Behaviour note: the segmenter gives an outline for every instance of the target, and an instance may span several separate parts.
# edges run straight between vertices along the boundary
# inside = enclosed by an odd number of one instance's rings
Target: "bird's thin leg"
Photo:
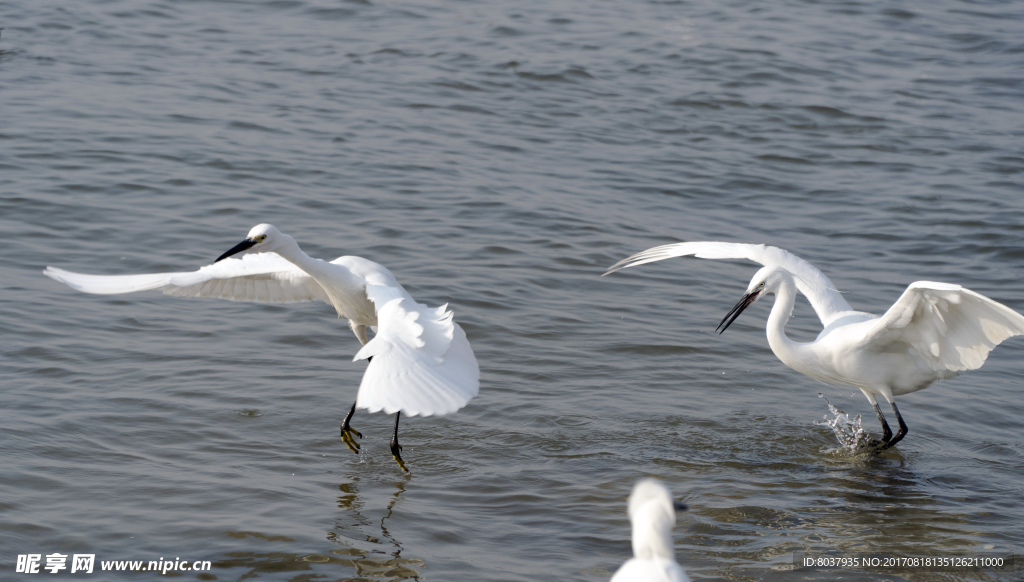
[[[346,416],[341,426],[341,438],[351,451],[358,454],[360,446],[358,442],[355,441],[355,437],[362,438],[362,434],[350,426],[351,419],[356,409],[356,403],[352,403],[354,404]]]
[[[887,448],[889,446],[889,442],[892,437],[892,432],[883,414],[876,401],[874,401],[873,404],[874,409],[883,429],[883,437],[882,435],[883,448]],[[903,426],[901,418],[901,427]]]
[[[390,446],[393,457],[396,461],[403,471],[409,472],[408,471],[400,455],[400,451],[402,447],[398,442],[398,429],[400,417],[400,411],[396,414],[396,418],[394,431]]]
[[[890,402],[892,408],[897,418],[899,425],[899,429],[895,436],[885,444],[882,448],[885,449],[892,447],[903,438],[908,433],[908,428],[903,419],[895,403],[896,402]]]
[[[360,447],[359,443],[355,441],[355,437],[362,438],[362,434],[350,426],[351,419],[354,414],[358,398],[346,416],[341,426],[341,438],[351,451],[358,454]],[[353,330],[356,335],[365,346],[365,326],[357,326],[353,325]],[[367,360],[372,362],[372,355]]]

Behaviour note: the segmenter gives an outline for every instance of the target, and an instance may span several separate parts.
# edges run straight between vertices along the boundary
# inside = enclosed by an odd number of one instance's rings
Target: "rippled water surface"
[[[720,337],[712,331],[756,270],[744,262],[677,259],[599,277],[607,266],[643,248],[677,240],[764,242],[790,249],[823,269],[857,309],[883,312],[914,279],[957,282],[1023,311],[1024,239],[1024,9],[1019,3],[915,0],[900,2],[281,0],[275,1],[9,0],[0,7],[0,214],[4,242],[0,419],[0,568],[9,579],[18,554],[95,553],[98,560],[211,560],[212,571],[178,579],[605,581],[631,553],[624,499],[637,478],[657,476],[691,507],[674,530],[677,555],[695,580],[1020,580],[1020,571],[831,570],[793,572],[793,555],[1006,556],[1024,549],[1024,338],[1011,339],[993,352],[984,368],[899,399],[911,433],[896,449],[879,456],[845,454],[825,421],[834,418],[824,398],[877,435],[872,408],[856,389],[822,385],[787,368],[769,352],[763,329],[770,302],[760,302]],[[404,476],[387,452],[392,418],[358,413],[365,453],[355,457],[336,436],[366,364],[350,362],[359,343],[325,304],[269,306],[145,295],[85,296],[42,276],[45,265],[109,274],[195,269],[227,250],[259,222],[273,222],[319,258],[356,254],[386,264],[420,302],[451,305],[474,346],[482,371],[481,394],[454,416],[403,420]],[[792,336],[809,340],[821,328],[803,302],[789,326]],[[156,573],[124,573],[118,579],[151,580]]]

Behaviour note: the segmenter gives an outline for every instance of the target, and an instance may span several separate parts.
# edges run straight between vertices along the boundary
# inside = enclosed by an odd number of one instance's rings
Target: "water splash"
[[[840,445],[839,449],[835,449],[831,452],[838,452],[859,453],[871,447],[871,436],[861,427],[861,416],[857,415],[852,418],[846,413],[836,408],[823,394],[819,392],[818,397],[824,399],[828,406],[831,415],[824,415],[824,419],[813,423],[819,426],[827,426],[832,429]]]

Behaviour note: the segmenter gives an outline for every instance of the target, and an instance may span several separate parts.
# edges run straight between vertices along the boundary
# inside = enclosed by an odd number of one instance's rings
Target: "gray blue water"
[[[34,580],[15,571],[18,554],[95,554],[98,560],[211,560],[212,570],[177,579],[258,580],[601,581],[631,555],[625,499],[637,478],[660,477],[690,508],[674,529],[677,556],[694,580],[1019,580],[1019,572],[843,569],[793,572],[793,555],[1000,556],[1024,553],[1024,338],[997,347],[983,368],[899,399],[911,433],[894,451],[875,457],[839,451],[824,398],[877,434],[870,406],[856,389],[822,385],[785,367],[770,352],[763,331],[770,302],[756,304],[721,337],[712,330],[744,290],[756,266],[736,261],[673,260],[599,277],[607,266],[641,249],[676,240],[763,242],[789,249],[823,269],[858,310],[882,312],[916,279],[956,282],[1024,311],[1024,4],[957,0],[880,2],[303,0],[248,1],[10,0],[0,4],[0,273],[0,579]],[[41,275],[45,265],[105,274],[190,270],[210,262],[259,222],[272,222],[321,259],[353,253],[387,265],[420,302],[451,306],[474,346],[482,374],[480,395],[456,415],[403,421],[405,476],[388,454],[391,417],[357,413],[365,453],[356,457],[338,439],[338,426],[355,395],[365,364],[350,361],[359,343],[325,304],[266,306],[145,294],[103,297],[80,294]],[[799,304],[789,332],[806,340],[820,329],[808,305]],[[158,580],[153,572],[74,574],[44,579]]]

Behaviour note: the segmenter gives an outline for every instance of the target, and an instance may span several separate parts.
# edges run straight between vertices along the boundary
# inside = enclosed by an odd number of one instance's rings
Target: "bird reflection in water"
[[[332,556],[352,556],[346,560],[341,559],[356,570],[356,576],[397,580],[419,580],[419,572],[416,568],[424,565],[423,560],[402,558],[401,554],[403,549],[401,543],[390,534],[385,522],[393,514],[395,506],[405,490],[404,486],[409,477],[407,475],[404,480],[394,482],[395,489],[379,522],[380,536],[365,534],[365,541],[375,545],[385,545],[389,542],[392,547],[389,553],[381,548],[349,547],[331,550]],[[340,509],[347,510],[350,519],[355,518],[355,524],[339,524],[338,529],[327,533],[327,540],[348,546],[366,546],[343,532],[356,533],[353,531],[377,522],[363,515],[363,503],[359,496],[356,481],[339,485],[342,495],[338,496],[337,504]],[[390,554],[389,558],[370,556],[374,554]],[[337,562],[340,558],[332,558],[331,562]]]
[[[215,570],[244,569],[235,579],[244,579],[272,573],[277,575],[295,573],[284,580],[308,580],[312,573],[318,576],[325,575],[340,581],[374,579],[393,581],[420,580],[420,569],[425,565],[423,560],[400,557],[403,547],[388,531],[385,522],[393,513],[394,508],[404,490],[405,481],[396,481],[396,487],[379,522],[363,514],[364,505],[355,482],[339,484],[342,494],[337,499],[338,508],[346,511],[346,524],[339,524],[335,530],[327,533],[327,540],[347,547],[333,549],[324,554],[298,554],[283,552],[238,552],[229,554],[226,559],[213,562]],[[268,536],[252,532],[236,532],[233,537],[253,537],[270,542],[286,542],[293,546],[297,540],[281,536]],[[365,542],[351,536],[365,527],[379,527],[380,535],[365,534]],[[388,550],[379,547],[391,545]],[[343,573],[339,569],[351,569]],[[334,578],[341,573],[343,578]]]

